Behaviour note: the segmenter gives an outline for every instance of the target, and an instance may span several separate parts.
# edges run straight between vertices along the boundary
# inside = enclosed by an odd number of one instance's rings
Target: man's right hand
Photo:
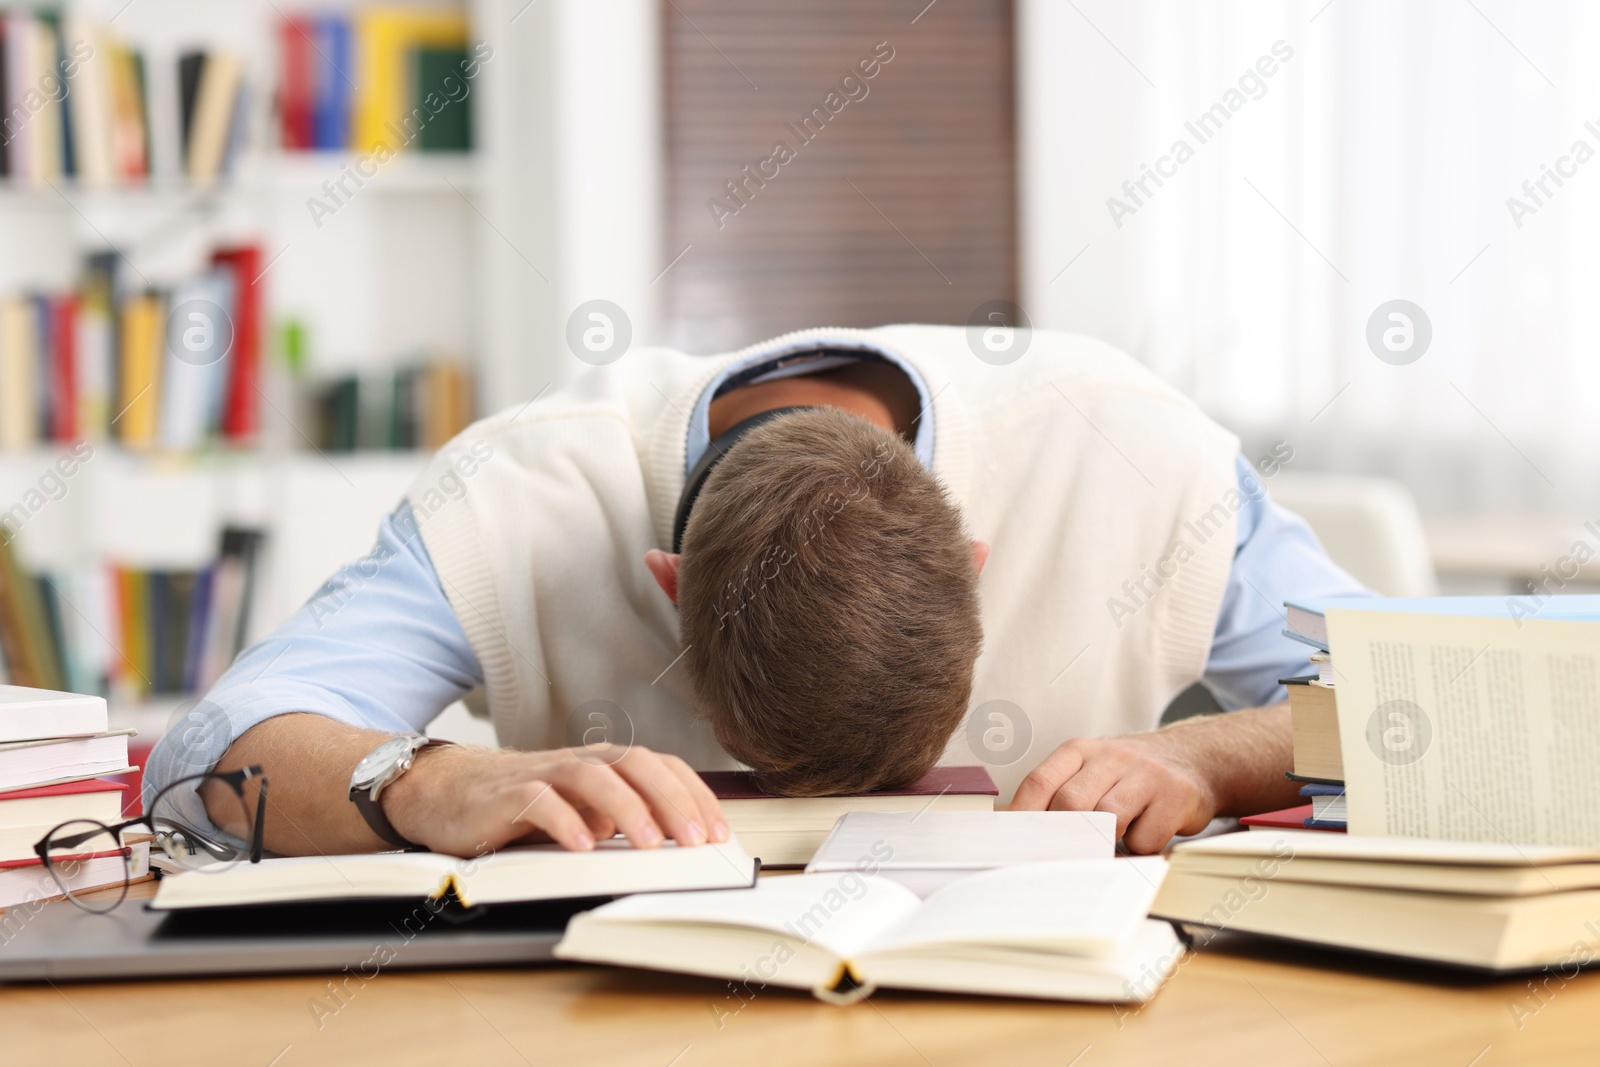
[[[730,833],[713,792],[683,759],[642,748],[596,747],[525,752],[443,745],[418,752],[416,763],[381,794],[379,804],[400,835],[438,852],[470,857],[513,843],[553,841],[570,850],[587,850],[620,831],[636,848],[655,848],[669,837],[682,846],[725,841]]]

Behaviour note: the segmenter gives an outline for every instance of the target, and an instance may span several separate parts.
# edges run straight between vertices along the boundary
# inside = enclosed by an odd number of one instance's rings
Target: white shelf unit
[[[278,24],[283,14],[360,8],[360,0],[138,0],[67,0],[62,6],[98,20],[146,52],[147,65],[172,64],[184,49],[227,47],[245,56],[253,100],[249,138],[235,175],[201,192],[168,171],[142,186],[97,190],[62,181],[56,188],[0,183],[0,292],[63,290],[76,283],[85,254],[114,245],[152,285],[167,285],[199,270],[216,244],[256,239],[267,261],[267,323],[295,317],[306,323],[314,374],[332,375],[380,369],[423,349],[449,349],[471,360],[481,412],[519,402],[588,368],[564,349],[565,317],[583,301],[603,296],[628,309],[637,346],[658,340],[654,280],[671,259],[660,246],[657,4],[652,0],[597,5],[577,0],[456,0],[469,14],[472,39],[493,47],[473,85],[474,152],[463,155],[398,155],[318,225],[306,203],[357,158],[353,152],[285,152],[279,144],[271,98],[278,69]],[[259,636],[305,600],[335,569],[369,549],[376,526],[426,460],[419,454],[356,453],[324,457],[305,449],[303,430],[263,405],[263,449],[179,457],[133,454],[104,444],[58,499],[30,519],[15,545],[30,568],[111,558],[144,567],[192,567],[212,558],[223,522],[253,523],[268,530],[268,545],[250,632]],[[43,445],[20,453],[0,451],[0,513],[13,506],[62,450]],[[121,712],[147,730],[172,710],[160,704]],[[450,6],[449,0],[414,0],[417,6]]]

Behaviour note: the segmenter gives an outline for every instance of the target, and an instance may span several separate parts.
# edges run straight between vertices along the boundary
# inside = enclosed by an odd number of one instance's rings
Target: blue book
[[[345,149],[350,148],[353,68],[351,27],[347,18],[340,16],[321,16],[314,20],[315,51],[311,58],[313,74],[312,124],[312,147],[319,149]]]
[[[1284,635],[1324,651],[1328,651],[1325,611],[1334,608],[1351,608],[1364,611],[1474,617],[1494,617],[1515,620],[1535,618],[1569,621],[1600,621],[1600,594],[1571,594],[1567,595],[1451,596],[1396,598],[1362,597],[1334,597],[1285,602],[1286,620]]]
[[[1303,785],[1299,791],[1300,795],[1304,797],[1311,797],[1342,796],[1346,792],[1343,784],[1308,783]]]

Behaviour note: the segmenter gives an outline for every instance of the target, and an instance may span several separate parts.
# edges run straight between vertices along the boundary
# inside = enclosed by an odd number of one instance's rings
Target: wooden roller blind
[[[1016,266],[1012,5],[1004,0],[890,0],[665,0],[662,10],[665,91],[668,259],[681,255],[660,277],[669,342],[696,353],[730,349],[793,329],[821,325],[870,326],[893,322],[965,323],[979,304],[1016,297]]]

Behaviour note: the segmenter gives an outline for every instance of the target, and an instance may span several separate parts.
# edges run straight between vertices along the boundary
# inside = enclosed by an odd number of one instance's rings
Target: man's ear
[[[645,554],[644,563],[660,587],[676,606],[678,600],[678,576],[681,563],[681,554],[663,552],[658,549],[651,549]],[[986,554],[988,546],[983,546]]]
[[[972,550],[975,566],[980,574],[990,553],[990,545],[986,542],[975,539],[972,543]]]

